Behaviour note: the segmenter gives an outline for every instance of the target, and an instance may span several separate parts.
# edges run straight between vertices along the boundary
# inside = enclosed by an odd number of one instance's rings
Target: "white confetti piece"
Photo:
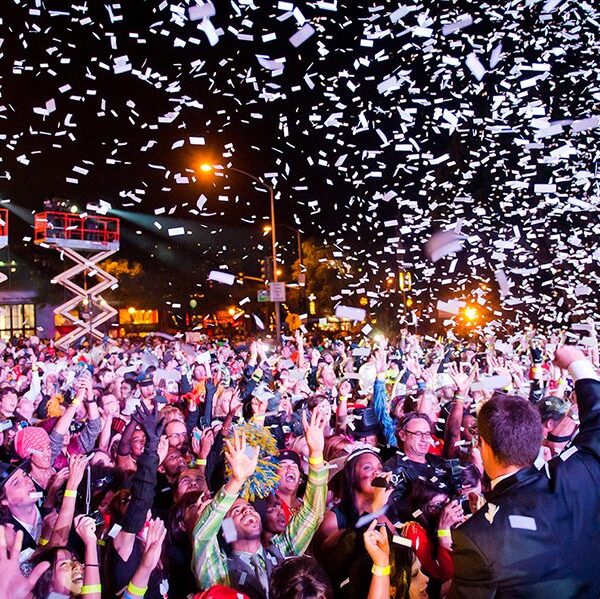
[[[468,68],[478,81],[482,80],[486,72],[485,68],[475,53],[470,53],[466,58],[465,62]]]
[[[315,33],[315,29],[308,23],[305,23],[298,31],[289,38],[290,43],[295,47],[299,47],[303,43]]]
[[[534,518],[528,516],[516,515],[508,515],[510,526],[514,529],[519,529],[535,531],[537,530],[536,522]]]
[[[366,318],[366,310],[359,308],[348,307],[350,306],[338,305],[335,310],[335,316],[339,318],[347,319],[357,321],[364,321]]]
[[[560,457],[562,461],[565,461],[578,451],[577,447],[576,446],[572,446],[560,453]]]
[[[210,271],[208,279],[222,283],[228,285],[234,285],[236,277],[232,274],[220,271],[216,271],[212,270],[214,271]]]
[[[399,535],[393,535],[392,540],[393,543],[402,546],[412,548],[413,545],[412,540]]]

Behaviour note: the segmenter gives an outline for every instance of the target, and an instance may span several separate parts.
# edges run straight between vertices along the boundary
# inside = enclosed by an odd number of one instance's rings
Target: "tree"
[[[143,268],[141,263],[134,261],[130,261],[123,258],[119,258],[117,259],[108,259],[100,263],[100,267],[110,274],[114,276],[118,279],[121,277],[126,276],[132,278],[140,276],[143,272]]]

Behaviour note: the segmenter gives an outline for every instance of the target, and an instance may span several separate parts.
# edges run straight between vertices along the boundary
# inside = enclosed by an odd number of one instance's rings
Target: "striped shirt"
[[[205,590],[216,584],[231,586],[227,566],[227,556],[220,548],[217,535],[227,513],[238,496],[230,495],[222,487],[210,503],[199,516],[193,532],[194,542],[192,566],[200,590]],[[293,516],[284,532],[272,538],[271,543],[277,547],[284,556],[300,555],[305,552],[322,520],[326,507],[328,471],[324,463],[316,467],[311,465],[302,508]]]

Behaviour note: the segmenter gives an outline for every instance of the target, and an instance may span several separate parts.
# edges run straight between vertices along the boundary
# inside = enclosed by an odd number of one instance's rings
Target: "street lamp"
[[[229,166],[215,165],[204,163],[200,166],[200,170],[204,172],[210,172],[217,169],[233,171],[242,174],[256,182],[268,190],[270,202],[271,238],[273,270],[273,282],[278,283],[278,274],[276,248],[276,225],[275,216],[274,193],[273,187],[258,177],[244,170]],[[279,346],[281,342],[281,325],[280,302],[274,302],[275,306],[275,323],[276,342]]]

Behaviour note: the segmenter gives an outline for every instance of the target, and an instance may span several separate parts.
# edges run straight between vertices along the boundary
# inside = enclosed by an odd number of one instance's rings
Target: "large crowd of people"
[[[485,598],[599,599],[600,591],[600,371],[594,326],[582,347],[566,344],[563,333],[543,336],[530,329],[506,339],[482,336],[465,339],[420,336],[403,330],[394,338],[341,335],[333,339],[298,331],[277,347],[265,340],[203,339],[194,344],[166,335],[88,343],[66,350],[36,337],[12,339],[0,348],[0,598],[178,599]]]

